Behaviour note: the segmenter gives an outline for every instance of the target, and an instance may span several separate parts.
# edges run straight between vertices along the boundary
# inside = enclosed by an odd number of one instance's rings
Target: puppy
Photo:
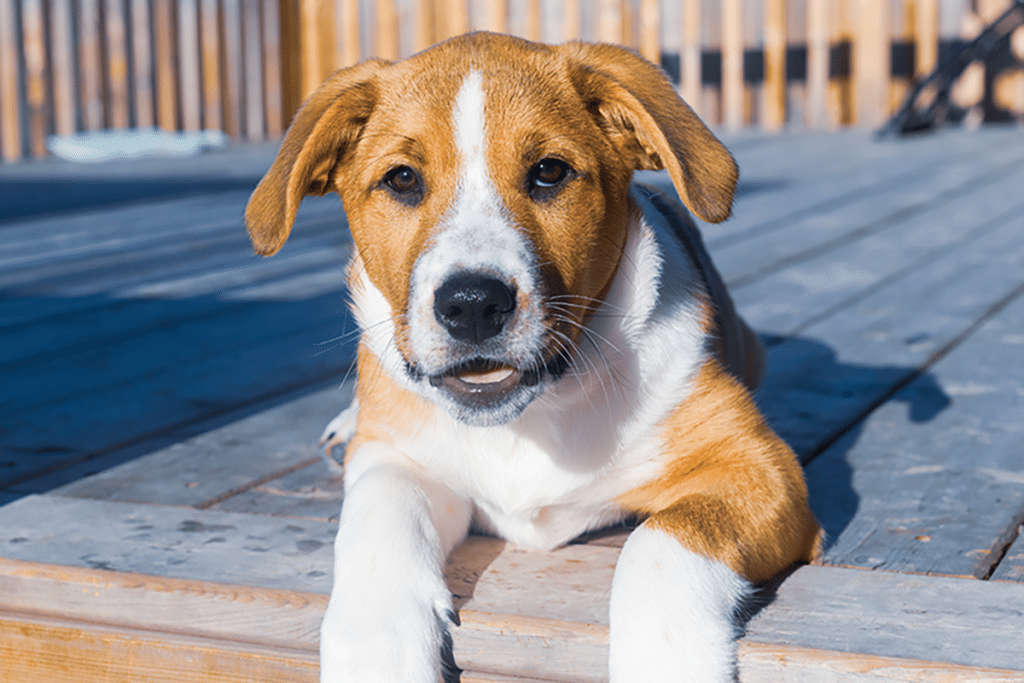
[[[345,497],[337,536],[334,584],[321,632],[322,682],[429,683],[458,674],[442,666],[453,604],[442,576],[446,555],[474,528],[531,548],[552,549],[589,530],[632,518],[646,520],[629,536],[616,567],[610,601],[610,680],[732,682],[736,668],[736,607],[754,585],[817,553],[820,531],[809,509],[801,470],[791,451],[763,422],[748,393],[759,381],[764,351],[736,312],[687,214],[674,200],[631,182],[634,169],[666,169],[683,203],[707,222],[727,219],[738,174],[732,157],[677,95],[661,71],[623,47],[575,42],[551,47],[497,34],[475,33],[449,40],[402,62],[371,60],[337,72],[313,94],[298,113],[271,168],[250,199],[245,218],[256,251],[267,256],[282,248],[304,195],[337,192],[342,198],[356,248],[348,270],[352,307],[363,332],[358,354],[358,412],[345,457]]]

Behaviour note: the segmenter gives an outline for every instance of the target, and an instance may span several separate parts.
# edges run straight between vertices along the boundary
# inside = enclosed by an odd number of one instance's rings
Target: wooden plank
[[[1020,180],[1022,174],[1014,173],[1024,161],[1024,147],[993,153],[991,160],[969,159],[927,170],[907,181],[873,193],[866,193],[852,202],[796,220],[772,230],[726,246],[714,245],[713,250],[716,264],[730,288],[736,293],[771,274],[789,269],[803,261],[821,256],[827,251],[844,250],[864,239],[899,229],[910,221],[919,221],[922,214],[930,215],[933,220],[951,207],[968,202],[972,207],[981,202],[976,196],[992,197],[1002,207],[1014,198],[1005,195],[1007,173]]]
[[[202,88],[203,127],[210,130],[222,130],[224,126],[221,59],[220,16],[218,0],[201,0],[199,10],[200,61]]]
[[[0,151],[6,161],[16,161],[22,159],[21,125],[19,104],[20,100],[19,85],[19,52],[17,34],[17,6],[15,0],[0,0]]]
[[[786,122],[786,62],[787,28],[786,0],[767,0],[765,4],[764,47],[764,66],[765,72],[762,90],[763,110],[761,114],[761,125],[765,130],[776,132],[782,129]]]
[[[99,130],[105,126],[105,117],[102,76],[103,72],[103,60],[101,38],[102,31],[99,0],[82,0],[78,5],[78,47],[79,71],[78,96],[82,113],[82,125],[85,130]]]
[[[346,354],[311,356],[316,345],[344,331],[318,327],[294,332],[277,339],[268,339],[197,361],[172,374],[169,368],[156,368],[146,376],[114,382],[18,415],[16,426],[4,433],[6,460],[13,460],[6,472],[20,471],[4,483],[22,492],[37,491],[67,482],[66,474],[43,481],[41,477],[149,439],[253,405],[272,401],[278,396],[303,389],[310,391],[332,387],[349,373],[351,358]],[[84,412],[81,407],[84,398],[96,408]]]
[[[48,91],[48,79],[45,49],[44,7],[41,0],[21,0],[23,50],[29,146],[33,157],[42,157],[46,155],[45,139],[50,127],[50,109]]]
[[[182,637],[40,617],[4,613],[0,618],[0,658],[8,675],[21,683],[45,683],[67,679],[68,669],[74,669],[74,680],[84,683],[106,683],[110,681],[146,680],[160,683],[187,680],[201,680],[213,683],[240,683],[253,680],[271,680],[283,683],[313,683],[320,677],[317,653],[281,651],[261,646],[247,646],[236,642]]]
[[[253,143],[265,139],[264,86],[262,43],[260,24],[260,0],[241,0],[241,14],[242,52],[243,58],[245,139]],[[333,53],[333,46],[320,43],[320,49]]]
[[[862,0],[853,5],[855,9],[855,38],[852,61],[856,124],[865,127],[876,128],[883,125],[889,114],[890,60],[890,45],[892,33],[892,8],[890,0]]]
[[[991,577],[992,581],[1011,581],[1024,582],[1024,529],[1018,527],[1017,538],[1007,550]]]
[[[200,32],[198,0],[176,0],[177,46],[177,71],[181,117],[181,129],[187,131],[197,131],[203,128],[202,104]]]
[[[927,259],[880,282],[878,286],[848,301],[846,307],[835,307],[794,336],[770,348],[768,376],[757,397],[770,423],[803,458],[809,458],[857,423],[866,413],[943,352],[1024,279],[1020,265],[1013,265],[1012,235],[1020,226],[1006,222],[1009,213],[997,222],[977,225],[976,242],[952,243],[933,260]],[[977,260],[992,257],[1001,248],[1010,249],[1012,269],[977,288],[979,281],[985,283],[985,272]],[[932,392],[932,406],[943,406],[942,392]],[[958,286],[974,285],[970,298],[959,294]],[[969,256],[973,261],[959,262],[959,255]]]
[[[327,594],[333,525],[238,514],[36,496],[0,509],[7,559],[0,567],[4,582],[20,589],[2,592],[6,599],[43,614],[59,613],[68,620],[92,616],[99,622],[119,617],[125,604],[161,628],[181,628],[176,605],[194,604],[198,617],[193,625],[223,636],[232,628],[241,643],[257,638],[280,645],[312,644],[316,612],[323,599],[294,593]],[[1024,671],[1017,635],[1024,626],[1024,585],[811,566],[796,569],[771,595],[773,601],[748,623],[741,647],[741,667],[751,651],[768,670],[815,666],[819,672],[847,668],[863,675],[892,665],[910,681],[955,680],[952,675],[977,674],[980,680],[1013,680],[1009,673]],[[513,548],[496,539],[473,537],[453,552],[446,577],[460,610],[462,627],[454,629],[456,661],[469,670],[562,680],[601,680],[607,636],[607,596],[618,548],[574,544],[549,553]],[[24,563],[55,561],[80,570],[54,569]],[[117,575],[137,567],[149,576]],[[152,575],[188,581],[179,585]],[[223,587],[200,582],[236,584]]]
[[[129,0],[134,81],[133,85],[135,114],[134,125],[140,128],[148,128],[156,125],[155,108],[155,78],[150,31],[150,9],[148,0]]]
[[[581,11],[580,0],[564,0],[563,7],[562,36],[562,41],[576,40],[582,38],[582,15]]]
[[[596,37],[599,42],[623,43],[623,9],[621,0],[599,0],[593,8],[596,15]]]
[[[485,24],[483,29],[501,33],[506,32],[508,27],[508,0],[486,0]]]
[[[87,580],[101,587],[122,575],[130,588],[131,575],[157,576],[191,582],[207,582],[274,591],[286,591],[326,595],[330,592],[334,538],[338,525],[323,522],[175,507],[44,496],[28,496],[0,508],[0,516],[4,521],[4,558],[104,571],[112,576]],[[33,608],[29,594],[10,595],[4,590],[3,599],[39,612],[77,617],[88,616],[93,601],[74,603],[59,594],[47,607],[43,592]],[[304,642],[309,642],[311,627],[282,627],[284,633],[293,633]],[[205,627],[218,630],[219,616]],[[115,610],[120,599],[113,593],[114,605],[104,609]],[[165,595],[156,599],[173,601],[175,594]],[[71,590],[82,593],[81,584]],[[301,606],[302,600],[287,600]],[[1014,584],[997,584],[1016,589]]]
[[[859,499],[856,511],[824,557],[831,564],[920,573],[987,578],[1024,521],[1024,477],[1020,473],[1020,444],[1024,431],[1024,375],[1019,364],[1024,324],[1024,254],[1004,243],[1011,253],[989,252],[984,269],[1009,269],[1016,272],[1018,285],[1001,310],[997,306],[964,341],[928,369],[928,374],[915,381],[872,415],[856,437],[856,443],[839,444],[808,467],[808,475],[816,481],[827,472],[853,472],[845,478],[835,478],[833,486],[852,489]],[[972,282],[957,282],[957,290],[978,297],[989,297],[984,278]],[[1024,218],[1011,223],[1017,233],[1024,227]]]
[[[362,56],[361,49],[360,14],[360,8],[358,0],[336,0],[335,14],[337,22],[335,29],[336,51],[336,63],[338,67],[350,66],[359,62]]]
[[[828,126],[827,105],[830,51],[829,10],[830,0],[807,0],[807,101],[805,113],[805,124],[811,128],[824,128]]]
[[[50,54],[52,65],[51,77],[53,98],[53,116],[55,132],[59,135],[70,135],[76,131],[76,105],[74,77],[74,68],[73,27],[71,11],[71,0],[50,0]]]
[[[682,25],[680,30],[681,78],[680,88],[682,97],[698,116],[702,116],[702,46],[700,0],[684,0],[681,13]]]
[[[914,17],[915,75],[919,79],[932,72],[938,63],[939,35],[939,0],[915,0],[913,5]]]
[[[244,125],[245,117],[244,109],[246,104],[244,89],[242,24],[240,0],[222,0],[221,10],[223,18],[223,42],[222,53],[224,76],[223,103],[225,133],[236,139],[243,139],[245,135]],[[301,102],[306,97],[305,82],[303,79],[297,100]]]
[[[121,630],[134,630],[212,640],[224,639],[309,652],[316,652],[320,621],[327,602],[326,594],[200,580],[5,559],[0,559],[0,584],[3,596],[3,611],[73,621],[84,620],[114,626]],[[211,538],[214,532],[198,530],[191,533]],[[301,538],[302,532],[291,532],[293,538]],[[189,615],[188,621],[181,618],[184,612]]]
[[[647,59],[655,64],[661,64],[661,16],[659,0],[641,0],[639,8],[639,51]]]
[[[323,429],[351,400],[355,378],[351,378],[341,386],[315,393],[266,410],[68,485],[54,491],[55,495],[160,505],[215,507],[221,511],[313,517],[317,514],[291,514],[259,505],[242,506],[238,503],[260,497],[246,494],[262,484],[280,488],[292,472],[318,471],[320,486],[332,483],[326,474],[310,463],[297,470],[297,466],[317,460],[316,443]],[[333,510],[322,516],[326,520],[340,510],[340,497]],[[222,499],[233,502],[229,507],[209,502]]]
[[[399,28],[398,13],[395,7],[395,0],[377,0],[375,5],[376,11],[376,19],[374,23],[375,37],[375,54],[381,58],[395,61],[399,56]]]
[[[104,0],[104,21],[108,91],[107,96],[109,112],[109,127],[117,129],[124,129],[130,127],[128,80],[128,37],[124,12],[125,4],[120,0]]]
[[[274,0],[261,0],[262,11],[261,22],[264,87],[264,98],[263,102],[266,138],[272,140],[281,138],[289,122],[285,120],[283,113],[284,96],[282,82],[282,52],[280,18],[278,3]]]
[[[178,130],[179,121],[178,108],[179,104],[177,71],[175,67],[175,46],[177,42],[176,30],[177,22],[174,13],[174,0],[152,0],[152,9],[154,68],[156,99],[156,124],[161,128],[168,131]]]
[[[723,0],[722,5],[722,106],[723,110],[722,121],[726,130],[736,131],[744,126],[746,118],[745,113],[746,109],[744,75],[744,37],[742,19],[743,11],[742,0]]]

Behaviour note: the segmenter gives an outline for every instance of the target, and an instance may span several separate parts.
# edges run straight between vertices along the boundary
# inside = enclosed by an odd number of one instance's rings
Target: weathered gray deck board
[[[131,461],[55,490],[54,494],[62,496],[177,506],[207,507],[230,495],[229,500],[243,499],[253,483],[272,477],[276,486],[296,466],[305,472],[314,469],[311,462],[320,460],[316,450],[316,442],[324,426],[351,400],[354,378],[350,378],[343,386],[320,391],[169,446],[146,457]],[[276,514],[274,510],[261,510],[261,514]],[[324,518],[338,514],[339,506]]]
[[[828,563],[894,571],[987,578],[1024,521],[1024,471],[1021,447],[1024,436],[1024,297],[1018,297],[929,370],[929,377],[912,384],[870,417],[854,444],[839,443],[806,468],[813,485],[819,491],[846,484],[858,499],[857,510],[825,556]],[[932,393],[936,385],[950,397],[950,405],[924,420],[902,405],[913,406],[917,395]],[[821,501],[822,514],[835,515],[840,511],[826,500]],[[1024,283],[1024,258],[1018,266]],[[848,484],[842,474],[844,470],[851,472]],[[1024,216],[1018,224],[1024,232]]]
[[[1011,581],[1024,582],[1024,528],[1019,528],[1017,538],[1014,542],[1008,549],[992,575],[990,580],[997,581]]]

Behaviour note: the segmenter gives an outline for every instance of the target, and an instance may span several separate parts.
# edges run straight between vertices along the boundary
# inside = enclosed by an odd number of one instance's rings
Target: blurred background
[[[0,0],[0,153],[6,162],[47,155],[47,136],[108,129],[162,129],[168,131],[224,131],[233,141],[258,142],[279,139],[302,100],[334,70],[371,56],[402,58],[448,37],[473,29],[501,31],[550,42],[580,38],[629,44],[666,69],[686,99],[706,121],[725,130],[880,126],[899,106],[914,82],[961,49],[1013,4],[1012,0],[405,0]],[[973,125],[988,121],[1024,121],[1024,27],[1003,35],[983,60],[976,61],[957,78],[944,118]]]

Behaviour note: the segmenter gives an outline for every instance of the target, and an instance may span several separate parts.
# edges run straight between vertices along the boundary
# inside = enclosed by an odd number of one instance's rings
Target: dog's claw
[[[461,626],[461,621],[457,611],[453,609],[447,610],[447,615],[450,621],[457,626]]]
[[[345,444],[354,436],[359,409],[359,403],[358,398],[354,398],[348,407],[337,416],[329,422],[319,440],[319,444],[322,448],[320,454],[331,472],[339,474],[343,473],[343,466],[334,459],[332,452],[334,447]]]

